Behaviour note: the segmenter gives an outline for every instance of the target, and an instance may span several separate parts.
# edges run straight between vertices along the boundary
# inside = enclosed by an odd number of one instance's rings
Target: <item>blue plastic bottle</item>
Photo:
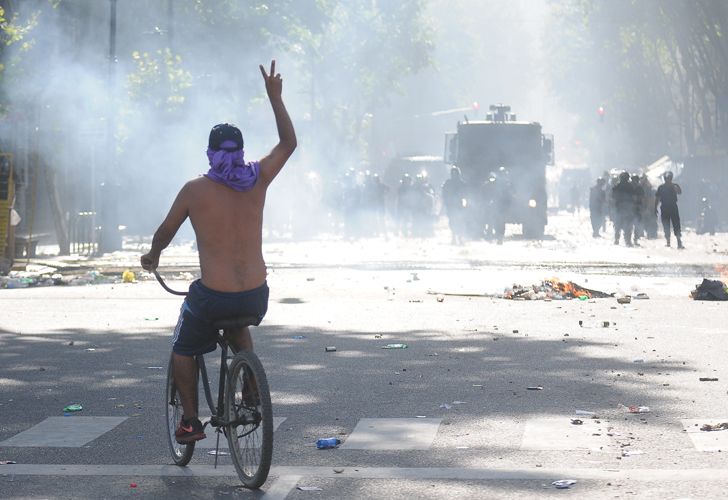
[[[325,439],[321,439],[317,440],[316,445],[317,449],[324,449],[335,448],[342,443],[338,438],[327,438]]]

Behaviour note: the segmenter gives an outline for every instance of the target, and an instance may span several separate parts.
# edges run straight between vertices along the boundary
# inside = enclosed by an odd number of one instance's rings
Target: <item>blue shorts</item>
[[[219,292],[205,287],[199,279],[190,285],[188,294],[182,305],[178,322],[174,330],[173,347],[173,352],[182,355],[192,356],[208,353],[215,350],[218,330],[212,326],[215,321],[243,316],[251,316],[259,318],[256,325],[260,323],[267,311],[269,290],[266,282],[254,289],[242,292]]]

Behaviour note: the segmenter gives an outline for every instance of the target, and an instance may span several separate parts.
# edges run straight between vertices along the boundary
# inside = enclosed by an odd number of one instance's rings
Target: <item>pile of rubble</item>
[[[514,300],[568,300],[572,299],[587,300],[591,298],[608,298],[615,295],[599,291],[588,289],[570,281],[564,282],[554,278],[533,285],[527,286],[515,284],[511,287],[504,290],[502,298]]]

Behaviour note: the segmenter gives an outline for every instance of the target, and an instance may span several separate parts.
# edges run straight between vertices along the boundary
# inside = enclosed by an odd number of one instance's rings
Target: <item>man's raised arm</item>
[[[292,154],[297,145],[295,130],[282,99],[282,79],[280,75],[275,73],[275,60],[272,60],[269,75],[261,64],[260,70],[264,79],[266,89],[275,117],[279,138],[279,142],[268,155],[260,161],[260,175],[267,184],[272,181]]]

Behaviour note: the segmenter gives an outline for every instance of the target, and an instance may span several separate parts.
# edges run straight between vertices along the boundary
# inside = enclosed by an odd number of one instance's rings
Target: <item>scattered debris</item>
[[[438,294],[436,297],[437,302],[441,303],[444,302],[445,296],[441,294]]]
[[[527,390],[534,391],[539,391],[543,390],[543,387],[541,386],[531,386],[527,387]]]
[[[8,465],[17,464],[17,462],[16,461],[8,460],[0,460],[0,465]]]
[[[571,420],[571,424],[574,425],[583,425],[583,421],[580,419],[572,418]]]
[[[329,346],[325,347],[325,352],[336,352],[337,348],[334,346]]]
[[[712,382],[719,381],[719,379],[714,377],[701,377],[700,376],[699,381],[704,382]]]
[[[638,358],[633,360],[633,363],[643,363],[646,361],[642,358]]]
[[[293,338],[291,339],[298,340],[302,340],[306,338],[304,335],[295,335],[291,337]]]
[[[66,412],[78,412],[83,410],[83,408],[81,404],[74,403],[64,407],[63,411]]]
[[[617,302],[620,304],[630,304],[631,302],[631,296],[627,295],[626,296],[617,298]]]
[[[695,300],[722,301],[728,300],[728,291],[725,284],[721,281],[717,280],[713,280],[703,279],[702,283],[696,286],[696,288],[690,293],[691,297]]]
[[[728,422],[722,422],[724,423],[714,424],[705,424],[699,428],[702,431],[706,431],[708,432],[713,431],[717,431],[728,430]]]
[[[626,406],[622,404],[619,404],[617,408],[625,410],[630,413],[649,413],[651,409],[647,406],[638,406],[634,405]]]
[[[645,452],[641,450],[623,450],[622,453],[622,457],[626,457],[640,455],[644,454]]]
[[[633,296],[634,299],[639,300],[645,300],[649,299],[649,297],[646,293],[642,292],[640,292]]]
[[[344,468],[334,468],[333,471],[334,473],[339,474],[340,474],[344,472]]]
[[[575,412],[576,415],[579,416],[585,416],[593,418],[596,418],[596,413],[594,412],[583,410],[578,410],[578,408]]]
[[[161,366],[148,366],[147,369],[156,370],[161,370],[164,368]]]
[[[210,450],[206,453],[209,455],[216,456],[228,456],[230,455],[229,452],[222,450]]]
[[[576,480],[568,479],[565,479],[561,480],[553,481],[552,484],[554,486],[558,489],[567,489],[571,487],[573,485],[577,483],[577,481]]]
[[[156,280],[152,273],[143,272],[138,275],[128,269],[117,275],[105,275],[96,270],[80,271],[76,274],[59,274],[56,268],[46,266],[32,266],[26,266],[27,271],[11,271],[5,276],[0,276],[0,289],[5,288],[9,289],[35,287],[58,286],[79,286],[103,284],[133,283],[139,280]],[[183,272],[163,277],[168,280],[193,281],[196,276],[188,272]]]
[[[388,344],[384,346],[382,346],[382,349],[404,349],[408,348],[408,345],[403,343],[391,343],[393,344]]]
[[[301,491],[321,491],[323,490],[319,487],[313,486],[297,486],[297,489]]]

